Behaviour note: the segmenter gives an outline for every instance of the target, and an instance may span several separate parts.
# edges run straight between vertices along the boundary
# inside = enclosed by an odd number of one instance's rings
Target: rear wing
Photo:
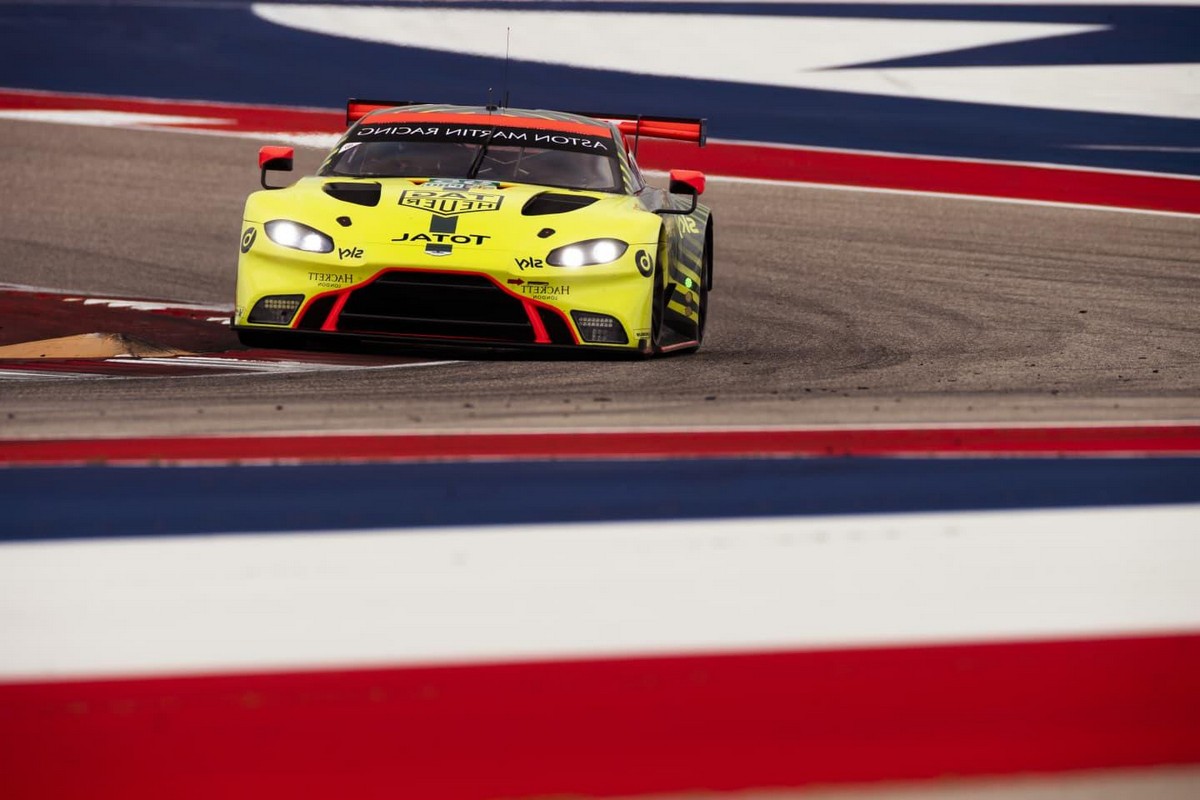
[[[694,118],[636,115],[584,112],[569,112],[614,123],[622,134],[634,137],[635,141],[641,137],[664,139],[692,142],[701,147],[705,147],[707,136],[707,122],[705,118]]]

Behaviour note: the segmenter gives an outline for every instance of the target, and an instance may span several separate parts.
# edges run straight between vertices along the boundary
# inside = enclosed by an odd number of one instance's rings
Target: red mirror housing
[[[671,170],[669,174],[670,178],[669,191],[674,194],[684,194],[701,195],[706,189],[706,178],[703,172],[691,170]]]
[[[261,170],[293,171],[294,155],[294,147],[288,146],[263,146],[259,152],[259,165]]]
[[[259,151],[260,183],[264,189],[273,189],[284,188],[268,185],[266,177],[268,171],[292,171],[294,167],[294,147],[288,146],[262,146]]]

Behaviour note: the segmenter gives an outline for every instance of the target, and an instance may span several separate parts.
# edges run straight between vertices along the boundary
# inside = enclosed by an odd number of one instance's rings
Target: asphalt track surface
[[[774,184],[712,181],[706,197],[717,225],[716,275],[706,343],[700,353],[645,361],[437,351],[426,355],[456,363],[430,367],[306,374],[11,382],[0,384],[0,430],[5,438],[212,433],[248,431],[417,430],[777,425],[1191,420],[1200,416],[1200,219],[1189,217]],[[0,124],[5,192],[0,193],[0,281],[97,294],[231,304],[242,202],[257,186],[257,140],[6,121]],[[317,150],[298,150],[297,170],[311,173],[321,156]]]

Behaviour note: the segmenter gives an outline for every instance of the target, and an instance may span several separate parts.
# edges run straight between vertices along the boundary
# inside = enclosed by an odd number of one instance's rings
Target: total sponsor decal
[[[490,239],[490,235],[467,234],[458,232],[458,223],[461,215],[474,212],[496,211],[500,206],[504,197],[481,192],[448,190],[407,190],[401,193],[399,205],[430,212],[430,223],[428,232],[406,232],[392,239],[396,243],[424,244],[426,255],[441,257],[452,253],[454,244],[480,246]]]
[[[460,244],[481,245],[492,237],[488,235],[464,234],[456,234],[432,232],[406,233],[392,239],[395,243],[404,243],[409,242],[427,244],[431,243],[442,244]]]

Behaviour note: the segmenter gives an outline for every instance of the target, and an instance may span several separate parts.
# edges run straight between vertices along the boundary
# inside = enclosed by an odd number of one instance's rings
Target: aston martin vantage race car
[[[709,209],[696,201],[706,185],[702,172],[671,170],[668,191],[647,186],[633,156],[640,140],[651,136],[705,144],[705,120],[576,114],[506,108],[408,104],[352,100],[347,105],[347,130],[315,174],[282,189],[269,185],[268,171],[293,169],[294,150],[289,147],[263,147],[258,158],[263,189],[250,195],[245,205],[233,327],[244,345],[275,347],[307,346],[335,338],[455,346],[605,348],[646,355],[698,348],[704,335],[708,293],[713,285],[713,221]]]

